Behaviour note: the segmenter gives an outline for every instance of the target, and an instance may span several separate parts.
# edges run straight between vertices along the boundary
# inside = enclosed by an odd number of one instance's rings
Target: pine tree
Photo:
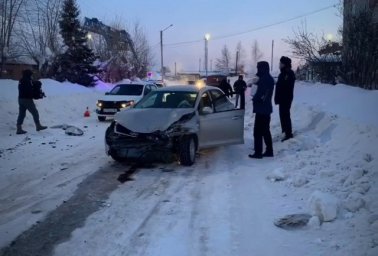
[[[94,86],[94,80],[93,75],[97,71],[93,64],[95,60],[95,56],[87,44],[87,34],[82,28],[78,17],[80,12],[76,3],[76,0],[64,0],[63,7],[59,23],[60,27],[60,32],[67,50],[57,58],[57,65],[57,77],[61,80],[67,80],[73,83],[77,83],[86,86]]]

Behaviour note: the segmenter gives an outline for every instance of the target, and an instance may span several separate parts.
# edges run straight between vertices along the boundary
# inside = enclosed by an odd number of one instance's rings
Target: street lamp
[[[208,75],[208,42],[210,39],[210,35],[211,34],[207,33],[205,35],[205,69],[206,79]]]
[[[162,81],[164,81],[164,74],[163,53],[163,32],[167,30],[168,29],[174,25],[172,24],[170,25],[164,29],[162,30],[160,30],[160,40],[161,56],[161,73]]]
[[[330,33],[326,35],[326,39],[330,42],[333,40],[333,34]]]

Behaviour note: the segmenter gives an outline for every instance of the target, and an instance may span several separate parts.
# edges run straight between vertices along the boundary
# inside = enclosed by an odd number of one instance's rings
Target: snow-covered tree
[[[59,80],[67,80],[73,83],[77,83],[86,86],[92,86],[94,82],[93,74],[97,71],[93,64],[95,60],[95,56],[87,44],[87,33],[82,28],[79,19],[79,10],[75,0],[64,0],[61,14],[61,18],[59,22],[61,35],[66,48],[64,53],[58,56],[56,63],[56,78]]]
[[[215,65],[218,70],[221,71],[226,74],[229,74],[230,72],[231,53],[230,52],[227,45],[224,45],[224,46],[221,51],[221,57],[217,59],[216,60],[216,65]]]

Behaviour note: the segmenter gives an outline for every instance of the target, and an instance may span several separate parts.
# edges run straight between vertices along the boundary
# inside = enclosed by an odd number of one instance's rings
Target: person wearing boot
[[[286,135],[281,141],[283,142],[292,138],[293,138],[291,117],[290,112],[291,107],[293,99],[294,90],[294,86],[296,78],[294,73],[292,70],[291,59],[287,57],[282,56],[280,60],[280,70],[281,72],[278,78],[275,91],[275,95],[274,99],[276,105],[279,105],[279,113],[282,131]]]
[[[33,79],[32,81],[33,72],[30,70],[23,70],[23,76],[19,82],[18,88],[19,90],[19,95],[18,99],[19,107],[19,113],[17,121],[17,134],[24,134],[27,132],[22,129],[22,125],[26,115],[27,109],[32,115],[36,126],[36,130],[39,131],[47,129],[46,126],[41,125],[39,118],[39,114],[33,100]]]
[[[272,99],[273,92],[274,88],[274,80],[269,72],[269,65],[267,61],[262,61],[257,63],[257,79],[253,81],[257,86],[257,90],[253,98],[253,112],[255,113],[254,134],[254,147],[255,153],[249,155],[250,158],[259,159],[266,157],[274,157],[272,139],[270,131],[270,127],[271,113],[273,112]],[[266,148],[265,152],[263,154],[263,141],[265,142]]]

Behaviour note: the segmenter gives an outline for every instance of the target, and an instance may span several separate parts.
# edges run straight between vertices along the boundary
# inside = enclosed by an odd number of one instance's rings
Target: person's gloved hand
[[[259,79],[258,77],[254,77],[252,80],[253,85],[254,84],[258,84],[256,83],[260,80]]]

